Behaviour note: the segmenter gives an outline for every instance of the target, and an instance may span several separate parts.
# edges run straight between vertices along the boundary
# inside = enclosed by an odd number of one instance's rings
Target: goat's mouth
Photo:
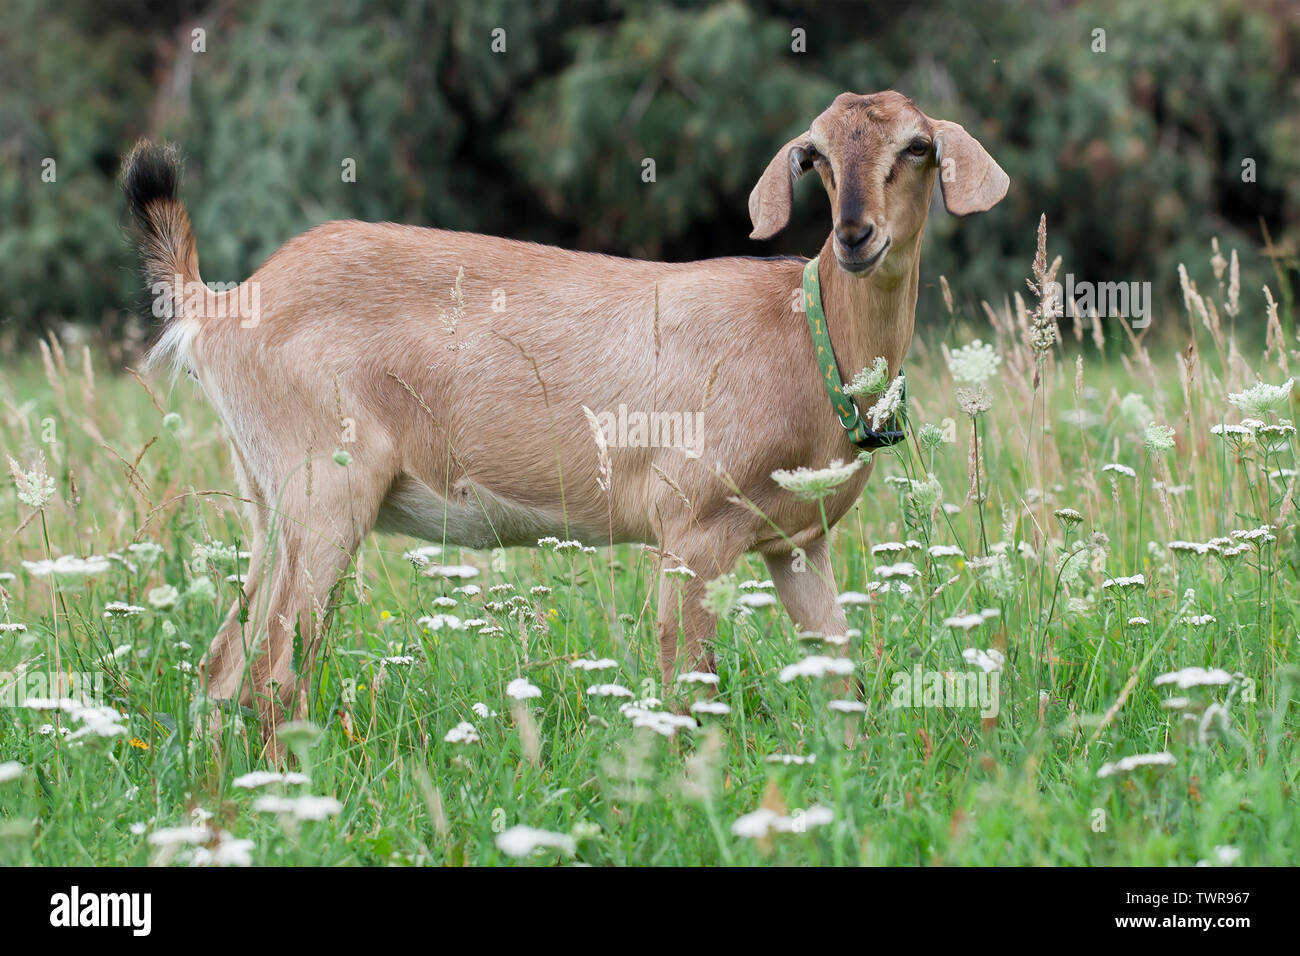
[[[875,252],[862,258],[846,259],[836,248],[835,255],[836,259],[841,268],[855,275],[862,276],[867,274],[875,268],[882,260],[892,241],[892,237],[886,239]]]

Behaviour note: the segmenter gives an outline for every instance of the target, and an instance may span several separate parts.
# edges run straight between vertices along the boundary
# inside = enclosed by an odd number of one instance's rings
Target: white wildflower
[[[461,721],[453,728],[447,732],[443,738],[444,742],[456,744],[471,744],[479,742],[480,738],[473,724],[466,721]]]
[[[1160,686],[1170,684],[1174,685],[1181,689],[1204,686],[1220,686],[1230,684],[1233,680],[1229,673],[1221,669],[1208,669],[1198,666],[1193,666],[1160,675],[1154,679],[1154,686]]]
[[[271,795],[266,795],[255,799],[252,809],[257,812],[268,812],[291,816],[298,820],[322,820],[340,813],[343,808],[341,803],[332,797],[305,795],[290,798]]]
[[[586,659],[580,658],[571,662],[570,666],[575,669],[587,671],[603,670],[615,668],[618,666],[617,662],[609,658],[593,659]]]
[[[852,673],[855,667],[851,660],[841,657],[830,657],[822,655],[811,655],[796,663],[783,667],[778,676],[781,683],[787,683],[799,677],[824,677],[831,674],[844,675]]]
[[[1005,661],[1004,655],[994,647],[984,651],[974,647],[963,650],[962,656],[968,663],[976,665],[985,673],[1001,672]]]
[[[1176,760],[1173,755],[1167,752],[1133,755],[1111,763],[1104,764],[1098,771],[1097,776],[1102,779],[1117,773],[1127,773],[1143,767],[1151,767],[1172,766],[1176,765]]]
[[[731,711],[731,707],[724,703],[717,701],[700,700],[692,703],[689,710],[693,713],[701,713],[713,715],[728,715]]]
[[[541,690],[522,676],[509,682],[505,692],[508,697],[517,700],[524,700],[541,697]]]
[[[1291,378],[1278,387],[1260,382],[1241,392],[1228,394],[1228,401],[1248,415],[1259,416],[1286,405],[1289,401],[1295,380]]]
[[[951,352],[948,359],[948,368],[955,382],[973,385],[983,384],[996,376],[1002,359],[994,346],[975,339],[969,344]]]
[[[576,842],[572,836],[521,825],[516,825],[497,835],[495,842],[498,849],[509,856],[516,858],[525,858],[540,849],[555,849],[566,855],[572,855],[576,850]]]
[[[824,469],[811,469],[803,467],[792,470],[777,469],[771,473],[772,479],[785,490],[790,491],[805,500],[816,500],[824,497],[851,478],[863,464],[860,460],[855,459],[846,464],[837,458]]]

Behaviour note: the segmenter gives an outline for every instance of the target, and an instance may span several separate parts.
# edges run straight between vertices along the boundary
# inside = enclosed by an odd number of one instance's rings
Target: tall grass
[[[244,775],[268,769],[254,717],[226,707],[223,737],[209,738],[195,668],[237,589],[246,540],[217,422],[189,386],[161,395],[128,376],[95,376],[93,356],[42,345],[40,361],[10,367],[0,384],[0,448],[29,472],[42,454],[57,491],[40,509],[0,493],[0,614],[0,664],[16,688],[0,715],[1,863],[489,864],[517,859],[615,864],[775,863],[892,864],[1293,864],[1300,842],[1297,802],[1297,609],[1294,399],[1247,416],[1227,400],[1260,380],[1281,385],[1297,357],[1269,300],[1234,289],[1230,276],[1212,296],[1186,285],[1181,318],[1166,311],[1142,339],[1114,319],[1061,327],[1066,341],[1043,340],[1042,303],[958,308],[928,321],[945,329],[942,353],[919,336],[908,366],[911,443],[876,455],[877,469],[860,504],[833,533],[834,566],[847,608],[863,714],[830,709],[841,681],[781,674],[808,654],[750,558],[717,590],[735,610],[719,625],[717,715],[699,711],[697,728],[663,715],[704,694],[702,685],[659,688],[653,606],[659,564],[645,548],[404,554],[416,543],[372,537],[342,590],[311,702],[311,726],[289,735],[297,776],[267,782]],[[917,673],[935,693],[984,668],[998,676],[998,713],[898,700],[899,676]],[[105,711],[22,707],[40,673],[102,673]],[[35,576],[38,562],[63,555],[108,557],[78,574]],[[977,338],[993,346],[997,368],[982,384],[960,358],[993,362],[956,349]],[[1147,440],[1150,424],[1174,427],[1174,449]],[[474,567],[471,579],[428,573],[435,565]],[[589,692],[613,683],[638,699]],[[1243,331],[1267,326],[1267,350]],[[106,616],[111,601],[143,609]],[[1187,688],[1156,680],[1178,670]],[[1196,684],[1195,666],[1221,683]]]

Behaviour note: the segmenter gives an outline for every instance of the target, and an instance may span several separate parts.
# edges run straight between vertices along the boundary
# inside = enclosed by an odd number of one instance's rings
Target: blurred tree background
[[[694,2],[690,0],[184,0],[167,4],[138,0],[5,0],[0,16],[0,354],[22,349],[30,334],[81,326],[107,344],[138,340],[143,291],[116,179],[121,157],[138,136],[175,139],[188,157],[183,195],[194,218],[205,279],[243,280],[285,240],[326,219],[352,217],[475,231],[630,256],[671,259],[816,252],[828,229],[826,202],[813,176],[800,183],[792,227],[767,244],[748,240],[747,194],[773,152],[843,90],[901,89],[931,116],[959,121],[983,141],[1013,179],[1009,199],[975,223],[933,213],[923,262],[921,323],[939,307],[935,286],[943,273],[966,306],[1025,288],[1039,213],[1048,214],[1049,248],[1079,280],[1154,282],[1157,313],[1179,309],[1176,265],[1209,286],[1210,237],[1242,254],[1243,324],[1260,322],[1259,287],[1267,280],[1289,300],[1300,228],[1300,11],[1293,0],[914,0]],[[654,182],[642,181],[646,159],[654,160]],[[347,160],[355,161],[355,183],[341,174]]]

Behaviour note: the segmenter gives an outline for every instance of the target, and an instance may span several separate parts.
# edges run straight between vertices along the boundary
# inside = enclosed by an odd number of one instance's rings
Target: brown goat
[[[547,535],[589,543],[652,542],[696,574],[661,579],[658,626],[664,686],[672,679],[680,642],[686,668],[711,670],[715,620],[701,605],[705,584],[750,551],[763,555],[786,611],[804,631],[845,634],[819,507],[778,487],[772,471],[852,459],[857,452],[828,402],[799,303],[803,260],[726,258],[685,263],[644,262],[436,229],[346,221],[325,223],[283,245],[242,287],[223,293],[203,291],[189,218],[177,197],[178,165],[171,149],[141,143],[126,163],[125,189],[142,230],[148,277],[169,318],[150,359],[194,374],[230,437],[254,539],[244,587],[249,621],[234,606],[204,659],[209,696],[257,701],[266,734],[304,699],[301,689],[324,629],[329,594],[372,528],[470,548],[528,545]],[[810,168],[819,173],[830,199],[833,228],[820,253],[819,275],[827,323],[844,380],[882,356],[896,376],[912,339],[921,243],[937,174],[948,211],[960,215],[986,210],[1006,195],[1008,176],[960,125],[928,118],[900,93],[843,94],[802,133],[779,149],[749,197],[754,239],[771,238],[789,221],[794,180]],[[702,414],[691,449],[610,439],[608,491],[585,408],[610,416],[621,406],[648,413]],[[823,501],[832,524],[855,504],[872,469],[867,464]],[[301,676],[291,668],[295,632],[305,649]],[[336,447],[351,453],[348,467],[330,461]]]

